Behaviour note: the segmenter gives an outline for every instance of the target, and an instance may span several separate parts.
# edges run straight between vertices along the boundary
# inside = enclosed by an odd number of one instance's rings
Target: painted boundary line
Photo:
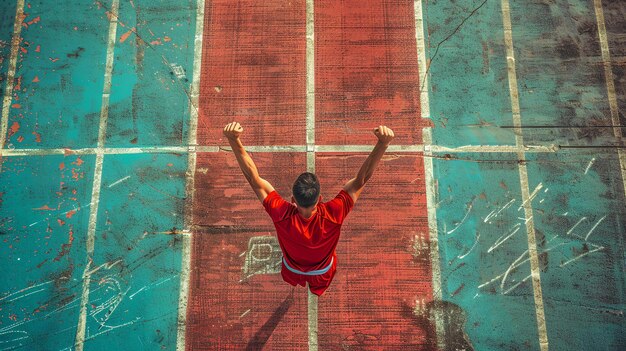
[[[107,44],[106,64],[105,68],[104,81],[97,148],[96,149],[96,159],[90,209],[87,237],[87,260],[83,274],[83,282],[80,307],[80,311],[75,340],[75,351],[82,351],[84,346],[86,327],[87,307],[89,299],[90,279],[92,271],[90,266],[93,262],[93,257],[95,241],[95,234],[100,194],[104,153],[104,146],[105,142],[112,74],[114,59],[113,55],[116,38],[117,21],[119,6],[119,0],[113,0],[109,20],[109,30]]]
[[[199,103],[201,68],[203,41],[205,9],[205,0],[197,0],[196,17],[196,27],[194,41],[194,50],[193,73],[190,98],[190,116],[188,142],[189,147],[188,151],[188,165],[186,173],[186,177],[184,215],[184,221],[185,231],[190,233],[190,229],[193,225],[193,203],[195,191],[195,175],[197,156],[197,134]],[[176,351],[184,351],[186,347],[186,338],[187,312],[189,293],[189,282],[191,270],[191,261],[192,235],[184,235],[182,238],[182,256],[178,307],[177,336]]]
[[[308,283],[307,285],[307,290],[308,298],[307,302],[308,320],[308,343],[310,351],[318,351],[318,297],[309,290]]]
[[[427,127],[422,129],[422,136],[424,144],[424,155],[423,160],[424,164],[427,207],[429,234],[429,247],[431,268],[433,297],[433,301],[442,301],[441,276],[440,260],[438,242],[438,233],[436,212],[437,194],[437,184],[434,175],[432,158],[433,154],[432,137],[431,127]],[[429,84],[427,72],[426,58],[425,54],[426,50],[424,32],[424,21],[422,4],[422,0],[414,0],[415,33],[418,63],[419,79],[418,86],[420,90],[420,106],[421,118],[430,119],[429,92]],[[436,308],[434,316],[435,321],[436,341],[438,349],[445,350],[445,330],[443,320],[441,314]]]
[[[16,13],[14,24],[14,28],[11,41],[11,47],[9,61],[9,67],[7,73],[7,79],[5,88],[5,92],[3,97],[2,114],[0,125],[0,150],[2,150],[6,142],[8,127],[8,119],[12,98],[15,75],[18,50],[19,46],[22,23],[24,18],[23,16],[24,0],[17,0]],[[2,166],[0,162],[0,171]]]
[[[307,163],[307,170],[313,174],[315,171],[315,153],[316,149],[315,144],[315,40],[314,33],[315,29],[314,14],[314,0],[306,0],[306,141]]]
[[[428,144],[420,145],[390,145],[387,150],[388,153],[424,153],[431,155],[438,153],[517,153],[520,147],[512,145],[489,146],[485,145],[469,145],[452,148],[434,145],[430,145],[431,139]],[[311,146],[305,145],[283,145],[271,146],[258,145],[254,146],[246,146],[246,150],[251,153],[291,152],[326,153],[359,152],[371,152],[372,145],[315,145]],[[121,147],[102,148],[102,153],[106,155],[164,153],[175,154],[229,152],[233,150],[228,146],[192,146],[184,146],[132,148]],[[65,155],[84,155],[97,154],[99,149],[95,148],[68,149],[58,148],[51,148],[49,149],[8,149],[0,150],[0,156],[5,157],[38,156]],[[525,152],[538,153],[554,153],[560,150],[559,145],[533,146],[526,145],[524,148]],[[425,128],[430,136],[430,128]]]
[[[529,255],[537,324],[538,329],[539,343],[541,351],[548,351],[548,340],[541,284],[540,273],[535,230],[534,225],[532,204],[529,192],[528,175],[527,171],[521,124],[521,116],[519,102],[519,93],[517,85],[516,71],[509,0],[501,0],[504,36],[506,46],[507,60],[507,66],[513,121],[515,128],[516,140],[516,144],[519,148],[518,155],[518,160],[523,161],[518,164],[519,169],[521,192],[526,222]]]
[[[608,42],[604,16],[601,0],[594,0],[594,6],[600,44],[605,77],[610,111],[614,135],[621,143],[623,137],[621,128],[616,126],[621,125],[619,118],[619,109],[618,107],[612,70],[611,57]],[[624,192],[626,195],[626,154],[622,149],[617,149]]]
[[[307,169],[308,172],[315,173],[315,155],[316,151],[315,140],[315,35],[314,0],[306,0],[306,143]],[[307,306],[308,328],[308,341],[309,351],[318,351],[318,297],[310,291],[307,283]]]

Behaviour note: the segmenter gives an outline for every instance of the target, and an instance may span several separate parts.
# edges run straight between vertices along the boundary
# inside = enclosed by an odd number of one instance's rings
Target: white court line
[[[318,351],[318,297],[309,290],[308,284],[307,283],[308,304],[307,302],[308,318],[308,343],[310,351]]]
[[[131,178],[130,174],[129,176],[127,176],[116,181],[108,186],[108,188],[111,188],[121,183],[130,178]]]
[[[11,42],[11,46],[5,91],[3,96],[2,115],[0,125],[0,150],[4,148],[7,136],[8,128],[8,120],[10,108],[12,100],[13,89],[16,69],[16,64],[18,51],[20,40],[21,29],[23,20],[23,16],[24,0],[17,0],[16,13],[14,23],[14,28]],[[2,164],[0,162],[0,170]]]
[[[415,145],[389,145],[386,153],[420,153],[424,152],[431,156],[435,153],[518,153],[520,148],[513,145],[466,145],[453,148],[428,144],[424,145],[419,144]],[[371,153],[372,145],[253,145],[245,147],[249,153],[289,152],[330,153],[363,152]],[[183,154],[190,153],[211,153],[233,151],[229,146],[197,146],[131,147],[108,147],[101,150],[104,155],[140,154],[161,153]],[[63,155],[87,155],[99,153],[99,148],[64,149],[60,148],[51,148],[49,149],[8,149],[0,150],[0,156],[5,157],[38,156]],[[535,146],[524,145],[525,152],[542,153],[558,153],[559,147],[555,145]],[[424,128],[430,133],[430,128]]]
[[[370,153],[374,147],[371,145],[315,145],[314,150],[315,152],[324,153],[334,153],[357,152]],[[421,145],[389,145],[385,153],[396,152],[423,152],[425,148]]]
[[[315,173],[315,62],[314,9],[314,0],[307,0],[306,3],[306,133],[307,171]]]
[[[98,153],[100,149],[96,148],[67,149],[61,148],[37,149],[8,149],[0,150],[0,156],[6,157],[27,156],[40,156],[63,155],[89,155]],[[166,147],[135,147],[131,148],[123,147],[104,148],[100,151],[105,155],[135,154],[154,153],[179,153],[183,154],[188,152],[189,147]],[[208,146],[206,150],[210,150]]]
[[[520,146],[514,145],[469,145],[452,148],[442,146],[432,145],[430,147],[432,151],[442,153],[442,152],[459,153],[463,152],[480,153],[516,153],[520,150]],[[525,152],[540,153],[552,153],[556,152],[561,148],[557,145],[552,144],[550,145],[524,145],[523,147]]]
[[[190,228],[193,226],[193,202],[195,191],[195,176],[197,156],[197,133],[199,101],[202,55],[205,9],[205,5],[204,0],[197,0],[194,47],[193,75],[192,79],[190,99],[190,123],[188,141],[188,145],[190,145],[188,156],[188,165],[186,173],[186,185],[185,190],[186,198],[184,210],[184,220],[186,231],[191,232]],[[192,235],[183,235],[182,240],[182,258],[180,280],[180,285],[178,307],[177,342],[176,347],[177,351],[184,351],[186,343],[187,312],[189,293],[189,282],[191,270],[191,261]]]
[[[75,340],[75,351],[82,351],[84,346],[85,339],[86,325],[87,307],[89,300],[90,279],[92,270],[91,266],[93,259],[96,226],[100,194],[104,153],[104,146],[106,135],[106,130],[108,117],[109,101],[113,65],[114,61],[114,48],[116,39],[117,21],[119,5],[119,0],[112,0],[107,47],[106,61],[100,118],[98,141],[96,152],[96,158],[90,210],[87,237],[87,260],[83,274],[83,282],[80,307],[80,311]]]
[[[548,351],[548,340],[544,308],[541,283],[535,230],[534,226],[533,213],[531,198],[529,191],[528,176],[525,158],[525,152],[522,132],[521,127],[521,116],[519,102],[519,93],[517,85],[516,71],[513,42],[509,0],[501,0],[505,43],[507,56],[507,66],[513,121],[515,128],[516,145],[519,147],[518,158],[521,162],[518,164],[522,197],[527,229],[528,248],[531,270],[532,282],[539,341],[541,351]]]
[[[598,34],[600,43],[606,83],[607,89],[607,95],[609,102],[610,113],[613,126],[614,135],[620,142],[623,138],[621,127],[615,127],[621,125],[619,118],[619,112],[616,95],[612,70],[611,57],[608,42],[604,16],[601,0],[594,0],[594,6],[598,29]],[[618,157],[620,165],[623,189],[626,195],[626,154],[622,149],[618,149]]]
[[[314,24],[314,0],[306,0],[306,141],[307,171],[315,174],[315,154],[316,150],[315,141],[315,63],[314,59],[315,55]],[[311,293],[307,283],[308,303],[307,307],[308,323],[308,341],[309,351],[318,351],[318,300],[317,296]]]
[[[430,246],[429,244],[433,292],[433,297],[434,301],[442,301],[440,258],[438,244],[438,232],[436,212],[436,208],[437,184],[434,175],[432,158],[433,152],[431,128],[423,128],[424,156],[432,156],[430,157],[424,157],[424,164],[429,234]],[[425,55],[426,50],[424,34],[424,28],[422,0],[414,0],[414,5],[415,27],[419,77],[418,85],[424,83],[420,87],[420,104],[421,118],[426,118],[430,119],[429,96],[429,82],[427,74],[426,56]],[[443,320],[441,314],[435,309],[435,326],[438,349],[445,349],[445,330]]]

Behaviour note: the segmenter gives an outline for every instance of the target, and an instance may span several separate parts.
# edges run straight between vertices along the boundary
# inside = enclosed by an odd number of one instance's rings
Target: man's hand
[[[377,128],[374,129],[374,133],[377,137],[380,143],[381,143],[387,146],[395,136],[393,131],[389,128],[385,126],[382,125]]]
[[[224,135],[227,139],[232,140],[236,140],[243,132],[243,127],[237,122],[231,122],[224,127],[223,132]]]

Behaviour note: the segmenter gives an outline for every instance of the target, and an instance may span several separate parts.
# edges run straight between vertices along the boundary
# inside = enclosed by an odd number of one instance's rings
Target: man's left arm
[[[263,202],[269,193],[275,190],[272,185],[267,181],[259,176],[257,168],[254,162],[245,149],[239,137],[243,132],[243,128],[238,122],[232,122],[225,126],[223,133],[226,138],[227,138],[240,167],[246,179],[254,191],[261,202]]]

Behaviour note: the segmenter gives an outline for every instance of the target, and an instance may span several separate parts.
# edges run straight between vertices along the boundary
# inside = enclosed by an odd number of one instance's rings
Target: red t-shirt
[[[263,205],[273,221],[277,232],[277,237],[287,264],[291,267],[304,272],[326,268],[335,254],[335,249],[339,240],[341,225],[352,208],[354,203],[350,195],[342,189],[335,198],[325,203],[318,203],[316,213],[307,220],[300,215],[295,204],[285,201],[276,191],[272,191],[263,201]]]

